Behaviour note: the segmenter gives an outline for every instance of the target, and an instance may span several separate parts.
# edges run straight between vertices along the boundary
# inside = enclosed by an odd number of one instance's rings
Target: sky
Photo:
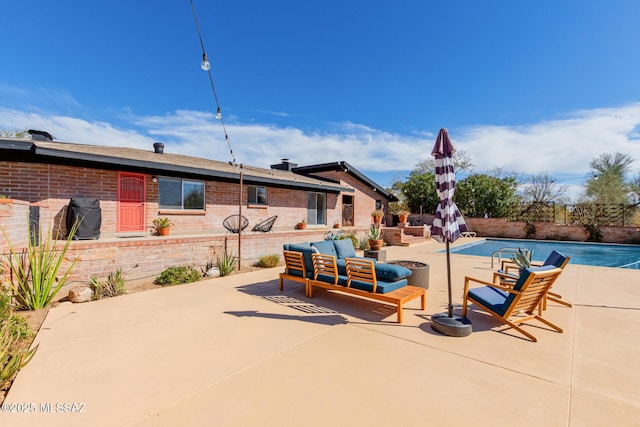
[[[447,127],[455,148],[469,154],[475,174],[499,170],[516,173],[523,179],[543,172],[568,188],[571,199],[581,196],[584,181],[594,175],[588,164],[600,154],[622,152],[636,159],[630,167],[631,177],[640,173],[640,3],[636,0],[540,0],[534,1],[460,0],[453,2],[414,0],[392,2],[375,0],[307,1],[193,0],[219,104],[215,102],[208,73],[201,69],[202,50],[190,0],[69,0],[62,2],[27,0],[3,3],[0,30],[0,130],[38,129],[50,132],[57,141],[151,149],[154,141],[163,142],[168,152],[267,167],[285,158],[300,165],[346,161],[381,185],[389,187],[394,180],[405,179],[418,162],[429,157],[439,128]],[[218,104],[224,121],[214,118]]]

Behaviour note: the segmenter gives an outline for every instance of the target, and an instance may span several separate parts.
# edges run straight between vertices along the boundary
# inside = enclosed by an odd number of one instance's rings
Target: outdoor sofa
[[[398,323],[402,323],[402,311],[404,303],[420,297],[422,301],[422,311],[426,307],[426,289],[408,285],[407,278],[412,274],[410,270],[401,266],[376,262],[373,258],[357,257],[351,239],[318,241],[299,244],[284,244],[285,272],[280,274],[280,289],[283,290],[283,278],[305,284],[305,295],[309,298],[313,297],[313,288],[317,287],[356,295],[383,302],[394,304],[397,311]]]

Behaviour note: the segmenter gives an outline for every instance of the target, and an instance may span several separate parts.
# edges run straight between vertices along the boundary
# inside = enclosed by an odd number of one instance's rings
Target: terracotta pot
[[[157,231],[158,235],[162,236],[166,236],[169,235],[170,229],[169,227],[164,227],[166,228],[161,228],[157,229]]]
[[[382,249],[383,243],[384,242],[383,239],[375,240],[369,239],[369,246],[371,250],[378,251]]]
[[[306,227],[306,223],[298,223],[297,228],[301,230],[305,229]]]
[[[340,228],[340,224],[335,224],[334,223],[333,228]]]
[[[372,216],[372,220],[374,224],[379,225],[381,225],[382,219],[382,217],[376,216]]]
[[[399,215],[399,222],[402,223],[406,223],[408,218],[408,215]]]

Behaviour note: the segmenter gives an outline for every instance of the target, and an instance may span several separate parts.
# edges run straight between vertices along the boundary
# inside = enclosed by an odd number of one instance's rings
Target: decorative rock
[[[206,272],[206,276],[211,277],[218,277],[220,276],[220,272],[218,268],[214,267],[212,267]]]
[[[76,303],[88,302],[92,300],[93,292],[89,286],[85,285],[78,285],[69,290],[68,298],[71,302]]]

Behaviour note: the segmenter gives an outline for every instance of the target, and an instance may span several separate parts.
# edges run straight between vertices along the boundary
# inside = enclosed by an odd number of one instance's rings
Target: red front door
[[[118,172],[118,199],[117,232],[137,232],[146,230],[146,175],[140,174]]]

